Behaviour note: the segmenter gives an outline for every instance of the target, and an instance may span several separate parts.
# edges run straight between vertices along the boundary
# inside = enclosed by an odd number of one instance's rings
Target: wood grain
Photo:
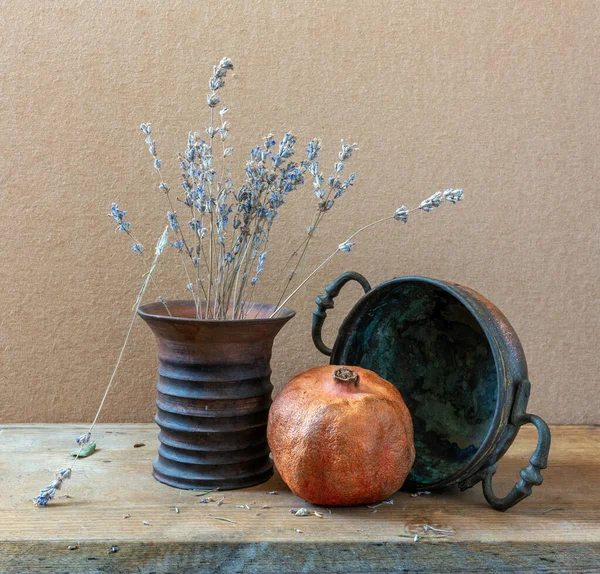
[[[289,492],[277,475],[265,484],[248,489],[208,494],[214,500],[224,497],[222,505],[201,502],[203,496],[161,485],[150,474],[158,443],[155,425],[101,425],[95,435],[99,451],[80,462],[62,494],[69,494],[45,508],[35,508],[30,500],[66,462],[74,438],[85,429],[76,425],[11,425],[0,428],[0,485],[3,495],[0,507],[0,572],[70,571],[77,572],[216,572],[269,572],[436,571],[600,571],[600,467],[598,427],[553,426],[553,445],[544,484],[530,497],[505,514],[487,507],[479,485],[467,492],[450,491],[413,498],[401,492],[393,496],[393,504],[373,509],[362,507],[320,509],[302,501]],[[496,478],[498,492],[505,492],[512,486],[536,443],[534,430],[526,427],[501,462]],[[423,533],[424,524],[455,531],[449,538],[412,540],[397,535]],[[303,507],[322,512],[324,516],[295,517],[289,509]],[[118,545],[117,553],[109,553],[110,545]],[[214,519],[227,518],[235,523]]]

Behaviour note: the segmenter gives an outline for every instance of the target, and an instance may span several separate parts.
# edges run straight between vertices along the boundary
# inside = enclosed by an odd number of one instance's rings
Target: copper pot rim
[[[295,311],[287,307],[282,307],[276,317],[260,317],[241,319],[199,319],[195,317],[185,317],[174,315],[168,315],[162,302],[159,301],[143,305],[138,308],[138,314],[145,319],[163,320],[171,322],[206,324],[228,324],[233,325],[275,323],[283,321],[285,322],[291,319],[296,315]],[[195,304],[193,300],[165,300],[167,306],[171,305],[180,307],[191,308],[195,308]],[[254,302],[250,302],[247,304],[261,307],[267,313],[272,313],[277,307],[276,305]]]

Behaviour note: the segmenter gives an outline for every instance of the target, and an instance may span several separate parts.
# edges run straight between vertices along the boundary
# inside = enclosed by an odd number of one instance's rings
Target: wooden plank
[[[177,490],[157,483],[151,476],[151,462],[157,447],[157,428],[153,425],[101,425],[95,434],[99,452],[79,462],[65,492],[70,498],[59,499],[47,508],[36,508],[29,501],[65,462],[75,437],[85,429],[74,425],[10,425],[0,428],[0,487],[4,496],[0,509],[0,572],[48,571],[101,572],[170,572],[182,569],[191,572],[212,572],[218,564],[221,572],[370,571],[529,571],[600,571],[600,432],[597,427],[553,426],[553,444],[544,484],[531,497],[504,514],[487,507],[479,485],[463,494],[454,490],[413,498],[401,491],[392,497],[394,504],[372,509],[364,507],[319,509],[293,496],[277,476],[260,486],[249,489],[210,494],[214,501],[203,503],[197,493]],[[527,426],[499,465],[495,487],[500,494],[511,488],[535,444],[535,432]],[[397,535],[423,533],[424,524],[455,531],[449,538],[414,541]],[[322,512],[323,516],[294,517],[288,510],[304,506]],[[109,553],[110,545],[119,545],[117,553]],[[555,506],[564,510],[543,512]],[[224,496],[223,503],[218,507],[215,501]]]
[[[96,542],[83,544],[77,551],[67,551],[63,544],[55,542],[34,542],[20,547],[0,544],[1,571],[11,574],[63,572],[81,573],[88,572],[107,574],[136,572],[144,574],[207,573],[279,574],[305,572],[346,574],[354,572],[410,572],[453,573],[476,572],[597,573],[599,569],[597,549],[584,548],[571,544],[516,544],[509,546],[502,544],[470,544],[458,543],[428,544],[360,543],[349,545],[326,543],[261,543],[255,544],[233,543],[212,544],[198,543],[168,543],[152,542],[144,545],[128,543],[121,544],[117,553],[109,553],[107,544]]]

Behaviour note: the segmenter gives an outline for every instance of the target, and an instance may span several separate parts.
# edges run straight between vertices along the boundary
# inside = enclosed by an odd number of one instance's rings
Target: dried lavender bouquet
[[[198,319],[235,320],[253,318],[253,294],[266,265],[272,228],[288,196],[306,183],[312,186],[315,208],[304,238],[291,255],[281,273],[283,280],[280,289],[273,297],[274,306],[273,317],[324,266],[340,252],[350,252],[359,234],[388,220],[406,223],[412,211],[431,212],[446,202],[455,204],[463,199],[463,189],[448,189],[436,192],[411,209],[403,205],[390,214],[362,226],[343,241],[313,270],[305,272],[304,261],[319,227],[338,201],[355,184],[355,173],[345,174],[347,165],[358,146],[343,141],[331,174],[325,179],[320,166],[321,140],[314,138],[306,146],[304,160],[294,161],[297,140],[292,133],[285,133],[278,143],[271,133],[251,150],[241,184],[234,184],[228,162],[235,150],[229,145],[231,124],[226,120],[228,108],[222,107],[220,98],[227,74],[234,66],[226,56],[213,69],[207,96],[209,124],[204,133],[189,132],[186,150],[178,155],[182,178],[179,195],[174,194],[162,174],[163,163],[159,156],[151,125],[144,123],[140,125],[158,177],[158,190],[165,197],[167,226],[156,247],[154,260],[150,263],[146,260],[144,247],[133,234],[131,223],[125,220],[127,212],[112,204],[110,215],[117,223],[117,230],[127,235],[132,241],[131,251],[141,258],[146,271],[122,349],[94,420],[87,433],[76,439],[80,449],[87,444],[118,370],[140,304],[160,255],[168,246],[178,253],[184,281],[193,299]],[[55,480],[41,491],[34,501],[39,506],[47,505],[71,474],[77,455],[70,466],[57,472]],[[159,297],[169,314],[168,302]]]

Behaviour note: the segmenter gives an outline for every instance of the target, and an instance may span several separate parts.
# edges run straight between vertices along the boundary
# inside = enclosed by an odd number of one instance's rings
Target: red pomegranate
[[[371,371],[357,367],[342,367],[330,365],[312,369],[293,378],[277,397],[270,410],[267,434],[275,465],[283,480],[296,495],[315,504],[338,506],[360,505],[379,501],[391,495],[401,487],[414,462],[415,454],[411,416],[398,390],[390,383]]]

